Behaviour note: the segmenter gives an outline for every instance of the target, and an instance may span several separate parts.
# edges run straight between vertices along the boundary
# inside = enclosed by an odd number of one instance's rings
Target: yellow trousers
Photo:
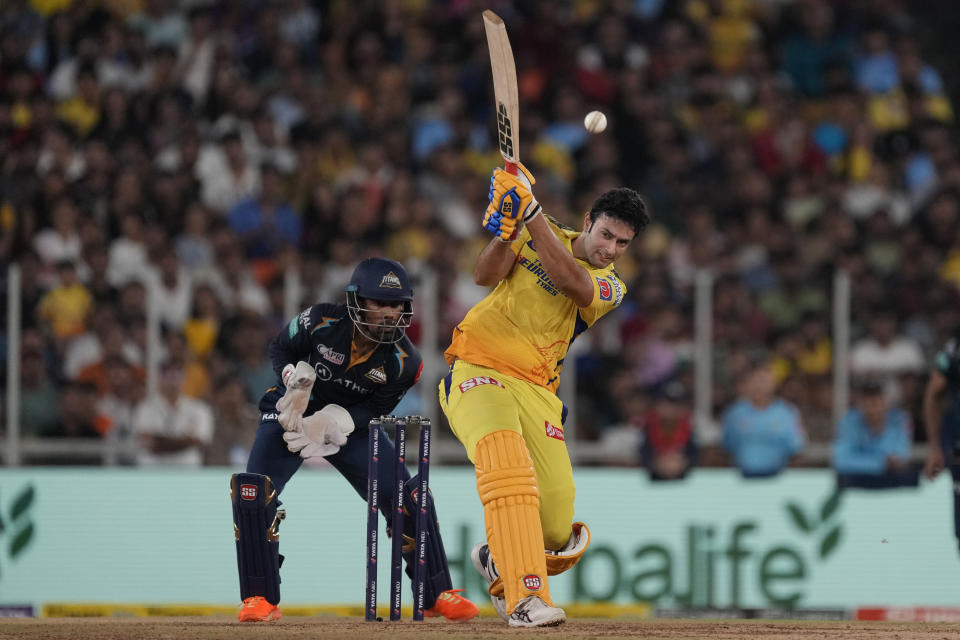
[[[555,394],[542,387],[488,368],[458,360],[439,386],[439,401],[455,435],[464,446],[470,461],[476,464],[476,444],[484,437],[498,431],[509,430],[521,435],[533,462],[540,499],[539,511],[545,549],[556,550],[562,548],[570,538],[573,519],[575,490],[571,465],[564,438],[562,424],[563,404]]]

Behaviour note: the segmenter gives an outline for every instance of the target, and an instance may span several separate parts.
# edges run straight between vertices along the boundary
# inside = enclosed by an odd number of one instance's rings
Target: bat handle
[[[510,162],[505,160],[505,170],[510,174],[516,176],[518,173],[518,167],[517,163]]]

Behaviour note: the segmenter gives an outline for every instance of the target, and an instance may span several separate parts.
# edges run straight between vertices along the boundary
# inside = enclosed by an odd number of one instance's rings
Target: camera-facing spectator
[[[40,302],[38,309],[38,317],[50,330],[56,339],[63,341],[83,333],[86,329],[88,320],[93,307],[93,299],[89,292],[78,279],[76,267],[72,261],[64,260],[57,264],[58,285],[47,293]]]
[[[134,413],[134,430],[140,442],[140,450],[135,457],[139,466],[201,466],[205,449],[210,443],[213,435],[213,415],[209,405],[199,400],[189,397],[181,391],[185,377],[184,364],[180,361],[171,359],[164,362],[161,366],[157,393],[141,402]]]
[[[855,388],[854,407],[849,410],[837,427],[837,436],[833,449],[833,466],[837,473],[840,486],[852,487],[879,488],[917,484],[918,468],[910,466],[909,462],[912,425],[909,417],[903,410],[891,406],[882,381],[868,378],[858,382]]]
[[[735,465],[745,477],[766,477],[776,475],[784,468],[805,448],[805,438],[800,415],[796,407],[777,396],[777,385],[773,368],[769,362],[763,361],[750,367],[741,382],[740,398],[724,412],[722,446],[732,457]]]
[[[694,439],[691,399],[685,386],[680,381],[672,381],[665,384],[656,396],[652,407],[644,414],[642,424],[644,439],[640,449],[641,463],[648,469],[651,480],[676,480],[684,478],[696,460],[697,450]]]

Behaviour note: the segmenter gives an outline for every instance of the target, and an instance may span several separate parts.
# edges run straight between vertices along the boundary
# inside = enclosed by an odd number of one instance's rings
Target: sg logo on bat
[[[497,121],[498,123],[499,145],[501,153],[505,156],[513,158],[514,152],[512,140],[513,139],[512,126],[504,104],[501,101],[498,105]]]

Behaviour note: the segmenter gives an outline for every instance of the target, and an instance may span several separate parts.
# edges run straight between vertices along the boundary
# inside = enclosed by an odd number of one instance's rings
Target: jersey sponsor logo
[[[308,308],[300,313],[298,316],[298,322],[305,330],[309,329],[310,325],[310,313],[311,309]]]
[[[538,285],[551,295],[555,296],[559,294],[559,291],[549,277],[539,258],[532,260],[525,256],[521,256],[518,261],[521,266],[532,274],[537,278]]]
[[[278,420],[278,413],[274,412],[262,413],[260,420],[261,422],[270,421],[274,421]]]
[[[373,381],[378,383],[383,384],[387,382],[387,376],[382,366],[369,370],[365,375],[365,377]]]
[[[501,382],[494,378],[487,376],[478,376],[463,381],[459,385],[460,392],[462,393],[479,386],[492,384],[501,388],[505,388]]]
[[[251,501],[256,500],[257,496],[257,486],[250,484],[242,484],[240,488],[240,497],[244,500]]]
[[[365,387],[352,380],[346,378],[338,377],[332,381],[350,390],[362,394],[369,394],[373,392],[372,390]]]
[[[522,577],[522,581],[525,588],[532,591],[539,591],[542,587],[542,581],[541,577],[535,574],[528,574]]]
[[[599,295],[601,300],[613,300],[613,291],[610,283],[607,279],[599,277],[595,277],[598,284]]]
[[[609,277],[608,280],[612,285],[614,289],[615,293],[615,300],[614,304],[618,306],[620,305],[623,299],[624,295],[624,289],[620,281],[615,277]]]
[[[325,359],[337,365],[342,365],[345,359],[345,354],[335,351],[330,347],[326,345],[318,344],[317,349],[320,355]]]
[[[332,372],[327,366],[322,363],[317,362],[314,366],[318,378],[322,381],[329,381],[332,377]]]
[[[556,439],[560,441],[564,441],[564,434],[562,429],[552,425],[549,421],[545,421],[545,432],[547,436]]]
[[[391,271],[384,275],[379,285],[379,288],[402,289],[402,285],[399,278],[396,274]]]

